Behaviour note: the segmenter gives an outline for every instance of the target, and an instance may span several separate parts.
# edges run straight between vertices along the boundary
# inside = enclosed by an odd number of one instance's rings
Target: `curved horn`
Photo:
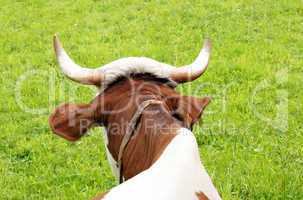
[[[211,49],[211,43],[209,39],[205,40],[204,45],[195,61],[192,64],[185,66],[173,69],[170,74],[170,78],[176,82],[180,83],[185,82],[192,81],[196,79],[204,73],[204,72],[207,68],[209,60]]]
[[[82,67],[74,63],[74,62],[68,55],[63,48],[56,34],[54,37],[53,42],[57,60],[64,74],[69,78],[77,82],[90,85],[100,85],[102,80],[103,80],[103,74],[99,71],[95,69],[91,69]]]

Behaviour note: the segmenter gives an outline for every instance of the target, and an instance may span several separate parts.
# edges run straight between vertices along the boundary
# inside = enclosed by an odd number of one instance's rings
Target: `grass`
[[[188,63],[197,55],[203,38],[211,38],[213,42],[213,51],[209,69],[200,79],[190,84],[186,84],[178,88],[182,93],[200,96],[213,95],[213,102],[209,105],[201,123],[195,129],[203,161],[220,193],[224,199],[303,199],[303,153],[302,116],[303,38],[303,2],[294,0],[260,1],[247,0],[239,1],[141,1],[137,0],[115,1],[102,0],[52,1],[33,0],[29,1],[18,1],[0,0],[0,84],[0,199],[87,199],[116,185],[107,163],[100,129],[91,130],[91,135],[74,144],[69,143],[52,134],[48,125],[48,116],[55,106],[67,101],[78,102],[87,102],[93,98],[95,90],[73,83],[62,76],[55,61],[52,46],[52,35],[58,32],[67,50],[78,63],[88,66],[98,66],[124,56],[147,56],[165,62],[177,65]]]

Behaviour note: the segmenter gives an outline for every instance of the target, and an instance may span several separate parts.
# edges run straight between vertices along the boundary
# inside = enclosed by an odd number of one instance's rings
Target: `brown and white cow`
[[[105,126],[105,139],[107,155],[114,174],[125,181],[107,192],[94,199],[116,200],[120,199],[135,200],[181,200],[208,199],[213,200],[221,199],[201,161],[197,143],[194,135],[191,131],[192,127],[199,119],[205,107],[210,101],[210,97],[200,98],[180,95],[174,88],[180,83],[196,80],[206,69],[210,54],[211,44],[207,39],[198,57],[192,64],[178,68],[144,57],[133,57],[123,58],[96,69],[84,68],[74,63],[69,57],[62,47],[56,35],[54,41],[54,47],[59,64],[64,74],[69,78],[79,83],[97,86],[101,90],[89,104],[74,104],[70,103],[59,106],[50,117],[49,122],[53,132],[70,141],[78,141],[93,125]]]

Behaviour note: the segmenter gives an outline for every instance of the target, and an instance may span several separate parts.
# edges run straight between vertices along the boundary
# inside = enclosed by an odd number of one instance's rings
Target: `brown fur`
[[[82,105],[69,104],[65,104],[63,105],[58,107],[52,115],[50,116],[49,121],[50,126],[54,133],[70,141],[75,141],[79,139],[82,135],[86,133],[87,130],[91,127],[94,122],[94,116],[90,107],[90,105],[80,104]]]
[[[198,200],[209,200],[207,196],[202,192],[196,192],[196,194],[198,198]]]
[[[130,140],[124,151],[122,160],[123,176],[126,180],[136,175],[151,166],[159,157],[165,148],[176,135],[176,130],[182,127],[191,128],[199,119],[203,110],[210,100],[209,98],[199,98],[180,95],[172,88],[164,83],[157,80],[150,79],[147,81],[141,78],[135,78],[131,79],[123,79],[108,87],[103,93],[99,95],[89,104],[73,105],[75,104],[66,104],[56,109],[49,119],[50,125],[55,133],[71,141],[77,140],[91,127],[95,124],[101,124],[105,126],[107,130],[109,144],[108,145],[109,151],[117,161],[119,148],[129,122],[140,104],[144,101],[151,99],[162,101],[162,104],[152,105],[148,106],[142,114],[134,135]]]

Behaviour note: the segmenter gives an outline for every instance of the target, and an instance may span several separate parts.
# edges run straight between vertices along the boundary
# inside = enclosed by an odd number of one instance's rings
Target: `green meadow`
[[[105,153],[102,128],[96,128],[78,142],[70,143],[51,133],[48,123],[48,117],[55,107],[65,102],[88,103],[98,92],[95,88],[74,83],[63,76],[56,62],[52,46],[52,36],[57,32],[65,48],[76,62],[84,66],[97,67],[122,57],[131,56],[144,56],[178,66],[190,63],[196,58],[205,38],[210,38],[213,45],[211,60],[208,70],[196,81],[178,86],[177,90],[184,94],[199,96],[212,96],[212,102],[207,108],[200,123],[194,128],[203,162],[219,192],[224,200],[303,199],[303,103],[302,81],[303,75],[303,2],[299,0],[268,0],[192,1],[86,0],[65,1],[21,0],[0,0],[0,173],[0,199],[89,199],[99,193],[114,187],[117,183],[111,172]]]

